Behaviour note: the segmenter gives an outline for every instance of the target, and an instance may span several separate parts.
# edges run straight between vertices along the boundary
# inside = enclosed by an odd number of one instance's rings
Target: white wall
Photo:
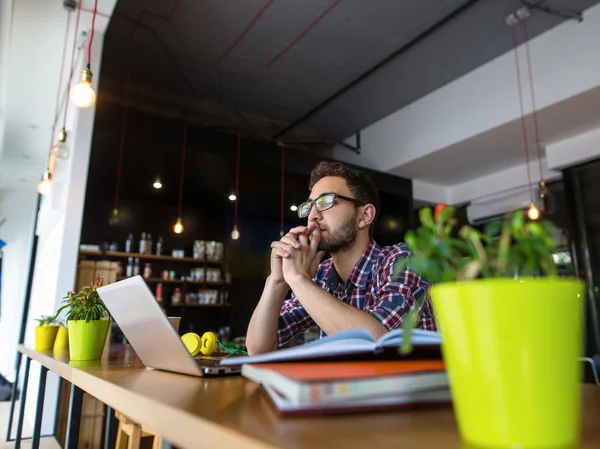
[[[36,211],[37,193],[28,189],[6,190],[0,197],[0,218],[6,217],[7,221],[0,228],[0,238],[8,244],[3,249],[2,271],[0,323],[0,371],[9,381],[13,381],[16,347],[20,326],[26,282],[30,260],[34,221]]]
[[[550,145],[546,149],[546,153],[549,166],[555,169],[561,169],[570,166],[581,164],[591,160],[600,158],[600,128]]]

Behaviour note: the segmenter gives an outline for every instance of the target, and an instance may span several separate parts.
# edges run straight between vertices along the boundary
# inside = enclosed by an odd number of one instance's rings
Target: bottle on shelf
[[[163,251],[163,238],[161,237],[159,237],[156,244],[156,254],[157,256],[161,256]]]
[[[158,283],[156,286],[156,300],[160,303],[162,303],[163,299],[163,285],[162,283]]]
[[[145,253],[143,254],[152,254],[152,249],[153,245],[152,238],[150,233],[148,233],[147,236],[145,247]]]
[[[124,271],[123,264],[121,261],[117,261],[116,264],[116,275],[117,277],[121,277],[124,275]]]
[[[130,257],[128,259],[128,264],[126,268],[126,277],[129,277],[133,276],[133,259],[134,258]]]
[[[136,276],[140,274],[140,263],[139,258],[135,258],[135,263],[133,269],[133,275]]]
[[[139,244],[139,253],[141,254],[145,254],[146,250],[146,233],[144,232],[142,232]]]
[[[128,253],[132,252],[133,244],[133,235],[130,233],[128,236],[128,237],[125,244],[125,252],[129,252]]]
[[[144,268],[143,277],[147,279],[152,277],[152,273],[151,264],[149,263],[145,263]]]

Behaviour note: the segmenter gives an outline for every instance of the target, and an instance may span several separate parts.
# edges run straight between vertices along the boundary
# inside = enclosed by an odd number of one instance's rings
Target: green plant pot
[[[41,326],[37,326],[35,329],[35,349],[38,351],[47,351],[52,349],[55,341],[59,326],[46,324]]]
[[[86,323],[85,320],[68,320],[68,327],[69,346],[70,354],[70,359],[76,361],[81,361],[98,360],[101,358],[105,343],[110,324],[110,320],[92,320]]]
[[[577,444],[580,425],[580,400],[581,364],[578,359],[581,355],[583,339],[583,305],[584,283],[576,279],[544,278],[528,279],[495,279],[439,284],[432,287],[431,294],[443,341],[442,349],[450,380],[454,408],[460,433],[464,442],[478,448],[569,448]]]

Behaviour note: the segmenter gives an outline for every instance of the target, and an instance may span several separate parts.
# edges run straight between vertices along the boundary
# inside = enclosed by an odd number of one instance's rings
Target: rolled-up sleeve
[[[376,274],[377,280],[373,284],[372,294],[374,299],[372,305],[366,310],[374,317],[381,322],[386,329],[391,330],[398,328],[411,310],[417,309],[419,319],[416,326],[430,330],[436,330],[436,326],[431,305],[428,296],[428,283],[421,279],[419,275],[406,269],[396,271],[395,266],[397,261],[410,255],[410,253],[394,251],[384,255],[380,261],[381,265]]]
[[[301,333],[315,325],[314,321],[306,311],[294,294],[293,293],[290,299],[285,300],[280,311],[280,314],[278,326],[278,346],[281,347],[288,344]]]

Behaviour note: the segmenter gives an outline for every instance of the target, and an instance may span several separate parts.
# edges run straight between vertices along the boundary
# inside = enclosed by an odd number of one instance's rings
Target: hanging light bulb
[[[59,132],[58,142],[57,140],[56,144],[52,147],[52,154],[55,158],[61,160],[67,160],[70,154],[70,150],[66,143],[67,137],[67,133],[64,127]]]
[[[82,71],[81,82],[70,89],[70,99],[78,108],[86,108],[91,106],[95,103],[96,95],[91,85],[92,79],[92,74],[89,63]]]
[[[528,210],[527,215],[531,220],[536,220],[540,218],[540,211],[535,205],[532,201]]]
[[[298,208],[296,205],[292,205],[291,207],[290,205],[290,210],[294,212],[296,212]]]
[[[120,218],[118,209],[116,208],[114,208],[111,216],[109,219],[109,225],[115,225],[119,223],[120,222]]]
[[[46,195],[52,192],[53,188],[52,179],[51,181],[51,176],[48,170],[46,170],[43,175],[43,179],[37,184],[37,190],[40,195]]]
[[[234,225],[230,235],[233,240],[238,240],[240,237],[240,233],[238,229],[237,225]]]
[[[184,228],[180,217],[178,217],[176,222],[174,226],[173,225],[173,230],[176,234],[180,234],[183,232]]]
[[[153,187],[156,189],[160,189],[162,188],[162,184],[159,178],[156,178],[156,179],[153,184]]]
[[[237,197],[236,195],[232,193],[232,194],[229,195],[228,199],[233,202],[234,201],[236,201]]]

